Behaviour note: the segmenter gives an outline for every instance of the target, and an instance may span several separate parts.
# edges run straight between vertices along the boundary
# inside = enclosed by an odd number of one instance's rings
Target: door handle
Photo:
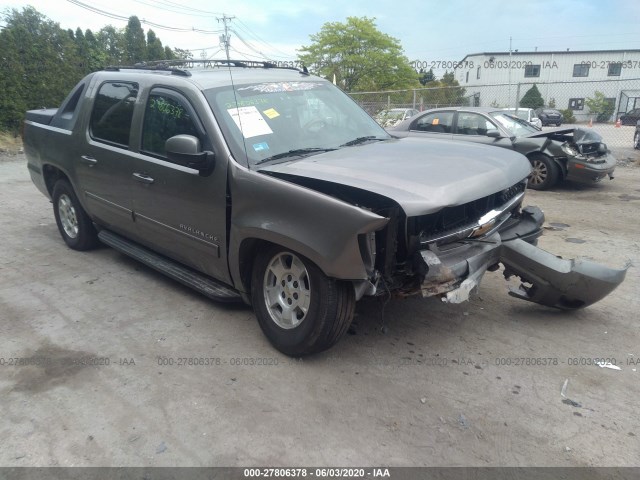
[[[81,162],[90,166],[90,167],[96,164],[97,164],[97,160],[95,158],[85,155],[84,155],[80,157]]]
[[[145,174],[136,172],[132,175],[134,179],[142,183],[149,184],[150,184],[154,183],[154,179],[151,177]]]

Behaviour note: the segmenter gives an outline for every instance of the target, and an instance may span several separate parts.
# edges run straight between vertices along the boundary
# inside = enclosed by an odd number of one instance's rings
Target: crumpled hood
[[[561,135],[573,134],[573,141],[577,144],[601,143],[602,139],[601,135],[593,130],[580,128],[564,128],[560,127],[560,128],[551,129],[526,135],[524,138],[534,138],[551,137]]]
[[[260,166],[258,170],[268,172],[295,182],[295,177],[310,178],[349,186],[376,193],[391,199],[400,205],[408,216],[414,216],[432,213],[446,207],[470,202],[507,188],[524,179],[530,172],[530,164],[524,155],[505,149],[448,140],[406,138],[343,148],[293,161],[279,164]]]

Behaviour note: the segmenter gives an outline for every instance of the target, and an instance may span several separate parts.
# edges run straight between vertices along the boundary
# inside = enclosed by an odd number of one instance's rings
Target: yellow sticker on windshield
[[[438,118],[434,118],[432,122],[432,125],[437,125],[439,124],[439,120]]]
[[[272,119],[277,117],[280,115],[275,109],[271,108],[262,112],[270,119]]]

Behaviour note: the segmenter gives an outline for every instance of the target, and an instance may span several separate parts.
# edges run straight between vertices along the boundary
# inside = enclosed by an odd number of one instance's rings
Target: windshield
[[[511,113],[499,112],[493,112],[489,114],[505,129],[511,134],[509,135],[517,137],[525,136],[531,133],[538,133],[539,131],[527,122],[517,117]]]
[[[519,109],[517,111],[513,110],[509,110],[507,111],[509,114],[517,116],[517,117],[526,121],[529,119],[529,113],[527,110]]]
[[[316,79],[307,81],[262,83],[236,85],[235,93],[230,85],[204,91],[205,95],[220,125],[234,157],[242,163],[248,162],[248,166],[271,161],[284,161],[343,147],[347,144],[355,145],[390,137],[374,120],[346,95],[328,82]]]

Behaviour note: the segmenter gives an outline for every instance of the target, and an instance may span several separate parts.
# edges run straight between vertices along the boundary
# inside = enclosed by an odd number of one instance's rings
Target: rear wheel
[[[279,350],[287,355],[298,356],[320,352],[334,345],[346,332],[351,322],[355,306],[355,297],[352,285],[327,277],[314,263],[302,256],[276,245],[259,253],[254,264],[252,276],[252,302],[260,326],[271,343]]]
[[[52,195],[54,214],[58,228],[63,239],[70,248],[77,250],[87,250],[95,247],[98,243],[97,233],[91,220],[80,204],[72,187],[68,181],[64,179],[60,179],[55,183]]]
[[[529,160],[532,166],[532,171],[529,177],[528,187],[537,190],[545,190],[551,188],[557,182],[559,175],[559,169],[556,163],[548,157],[542,154],[534,154],[529,157]]]

